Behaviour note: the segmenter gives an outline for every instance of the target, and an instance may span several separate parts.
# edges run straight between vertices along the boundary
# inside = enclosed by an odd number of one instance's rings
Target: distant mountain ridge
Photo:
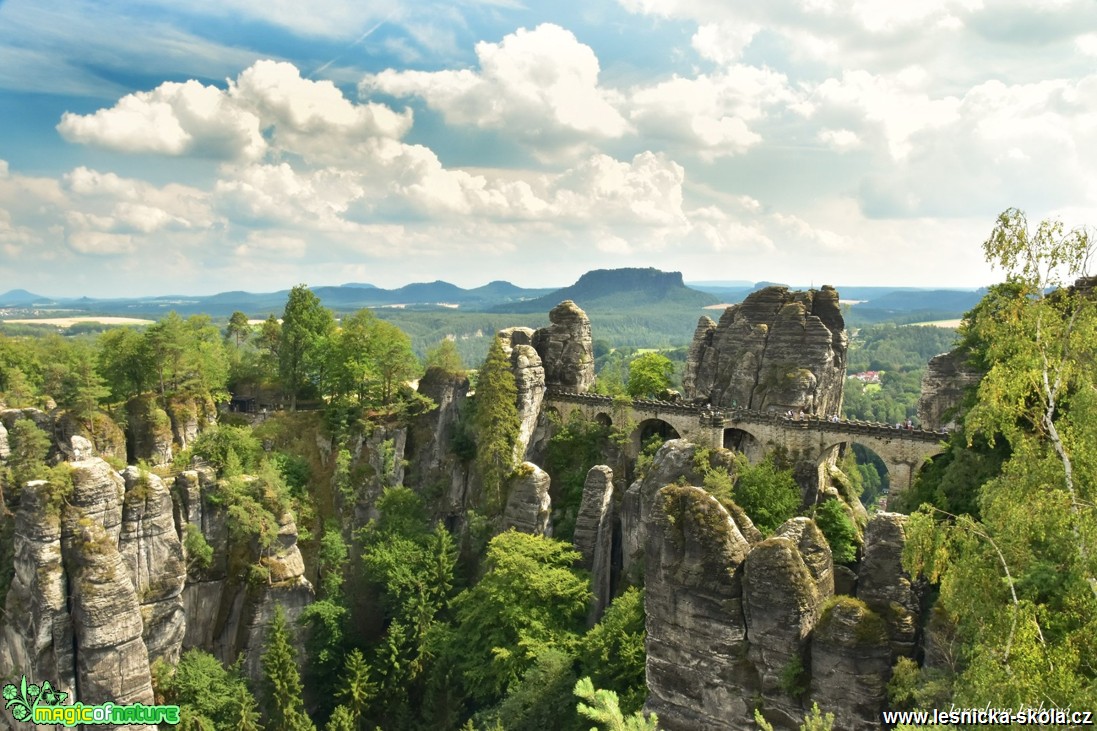
[[[666,272],[651,268],[596,269],[583,275],[572,285],[552,292],[541,297],[514,304],[498,305],[491,309],[497,312],[531,313],[548,311],[561,301],[570,299],[586,311],[618,311],[635,308],[654,307],[669,309],[698,309],[721,301],[716,296],[685,286],[681,272]]]

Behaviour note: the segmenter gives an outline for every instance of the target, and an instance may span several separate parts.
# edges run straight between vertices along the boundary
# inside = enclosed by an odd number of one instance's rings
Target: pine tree
[[[267,731],[315,731],[315,727],[305,713],[302,696],[302,685],[290,639],[284,610],[279,603],[276,608],[274,617],[269,630],[264,653],[261,660],[264,703],[268,716]]]
[[[476,386],[474,423],[477,445],[477,462],[481,473],[485,506],[489,514],[500,512],[503,502],[503,486],[515,467],[515,454],[520,424],[517,409],[517,389],[513,373],[501,340],[498,336],[493,340],[483,365],[479,372]]]

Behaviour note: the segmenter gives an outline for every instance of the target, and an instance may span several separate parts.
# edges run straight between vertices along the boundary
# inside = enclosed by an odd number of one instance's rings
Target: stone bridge
[[[682,438],[710,448],[726,447],[744,453],[751,462],[758,462],[769,452],[780,450],[789,455],[794,463],[812,463],[821,475],[830,458],[844,445],[859,443],[876,453],[886,465],[892,490],[905,490],[926,460],[942,452],[947,433],[915,429],[903,429],[881,424],[843,420],[837,422],[811,416],[795,420],[775,413],[743,409],[721,410],[678,403],[649,400],[616,400],[610,397],[551,388],[545,391],[543,408],[555,410],[564,420],[577,410],[587,419],[610,425],[629,425],[631,430],[632,455],[637,456],[643,441],[655,433],[665,438]]]

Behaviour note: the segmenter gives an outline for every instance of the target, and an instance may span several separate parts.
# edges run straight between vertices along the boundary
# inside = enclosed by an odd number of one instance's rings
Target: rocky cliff
[[[125,479],[100,458],[71,462],[71,485],[62,480],[29,482],[21,492],[14,539],[14,579],[6,599],[5,620],[0,627],[0,666],[75,691],[82,702],[152,703],[150,663],[157,658],[178,658],[185,624],[180,601],[183,550],[173,522],[171,502],[162,484],[142,477],[136,470]]]
[[[549,312],[550,326],[539,329],[533,334],[532,344],[539,355],[544,367],[544,376],[546,385],[584,392],[594,383],[594,361],[590,321],[585,312],[570,300],[564,300]]]
[[[958,411],[969,389],[977,387],[982,378],[982,373],[967,363],[967,351],[960,349],[935,356],[929,361],[921,382],[921,394],[918,404],[918,417],[921,427],[927,429],[954,429],[957,425]]]
[[[819,415],[837,414],[840,410],[843,392],[848,341],[835,289],[825,285],[821,290],[790,291],[785,287],[768,287],[752,293],[740,304],[727,308],[718,323],[705,316],[699,321],[688,355],[683,387],[687,399],[723,407],[736,407],[783,412],[789,409]]]
[[[631,486],[621,509],[625,551],[640,538],[644,549],[633,561],[643,567],[647,621],[648,710],[659,714],[661,729],[754,729],[755,707],[778,729],[796,729],[814,702],[838,719],[835,729],[879,729],[879,713],[886,705],[886,686],[894,659],[913,650],[917,596],[898,562],[904,542],[903,516],[879,513],[867,523],[865,557],[852,581],[838,583],[841,589],[858,592],[858,596],[836,596],[836,572],[828,543],[811,518],[790,519],[765,541],[737,506],[689,483],[698,483],[697,446],[677,439],[662,446],[645,478]],[[719,451],[709,458],[720,461]]]

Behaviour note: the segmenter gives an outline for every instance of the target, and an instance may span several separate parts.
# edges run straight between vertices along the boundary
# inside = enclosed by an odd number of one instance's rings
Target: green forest
[[[278,610],[270,626],[257,679],[201,650],[188,650],[177,665],[152,669],[157,699],[181,706],[183,729],[629,729],[656,728],[658,720],[641,712],[646,698],[643,577],[627,577],[598,623],[590,624],[591,580],[570,542],[587,470],[594,464],[614,464],[643,477],[661,440],[648,442],[634,464],[623,464],[629,424],[555,423],[544,466],[554,477],[554,538],[497,530],[510,485],[520,474],[515,380],[501,340],[491,337],[474,374],[475,398],[470,399],[446,452],[479,486],[458,531],[437,508],[446,485],[406,483],[390,435],[440,406],[412,384],[469,377],[458,342],[444,338],[419,349],[413,335],[366,309],[337,319],[304,284],[291,290],[283,312],[254,327],[241,312],[225,323],[171,313],[152,326],[71,334],[0,334],[0,401],[8,408],[59,409],[117,470],[133,459],[135,423],[163,432],[181,416],[205,420],[199,435],[167,465],[139,467],[167,477],[201,464],[217,472],[215,501],[227,514],[230,545],[240,548],[231,559],[258,586],[276,581],[260,558],[278,542],[281,515],[293,513],[316,599],[293,622]],[[889,423],[912,417],[927,359],[958,345],[986,375],[963,408],[962,428],[949,435],[946,452],[923,468],[912,489],[889,498],[889,509],[911,514],[903,566],[925,591],[927,632],[949,649],[946,659],[929,665],[904,657],[894,667],[888,691],[893,708],[1013,706],[1097,707],[1097,321],[1092,279],[1076,286],[1091,249],[1087,234],[1045,221],[1032,230],[1022,213],[1003,212],[983,250],[1005,276],[954,331],[886,324],[864,325],[853,334],[847,369],[884,371],[881,387],[868,393],[847,383],[845,416]],[[724,464],[703,450],[694,466],[706,489],[733,513],[745,512],[764,537],[796,513],[814,518],[839,564],[856,562],[861,538],[855,521],[834,502],[803,506],[786,455],[775,454],[753,466],[740,457]],[[12,514],[30,480],[58,511],[72,486],[64,463],[49,465],[51,436],[28,416],[13,423],[0,491],[0,607],[12,582]],[[627,338],[597,331],[598,391],[623,399],[656,397],[679,384],[685,349],[636,350]],[[870,454],[851,452],[841,464],[847,488],[873,506],[885,486]],[[215,557],[202,531],[188,529],[185,541],[190,573],[199,577]],[[381,446],[376,466],[358,458],[356,448],[374,435]],[[356,523],[352,507],[367,501],[365,484],[376,486],[370,519]],[[334,446],[329,465],[316,458],[317,435]]]

